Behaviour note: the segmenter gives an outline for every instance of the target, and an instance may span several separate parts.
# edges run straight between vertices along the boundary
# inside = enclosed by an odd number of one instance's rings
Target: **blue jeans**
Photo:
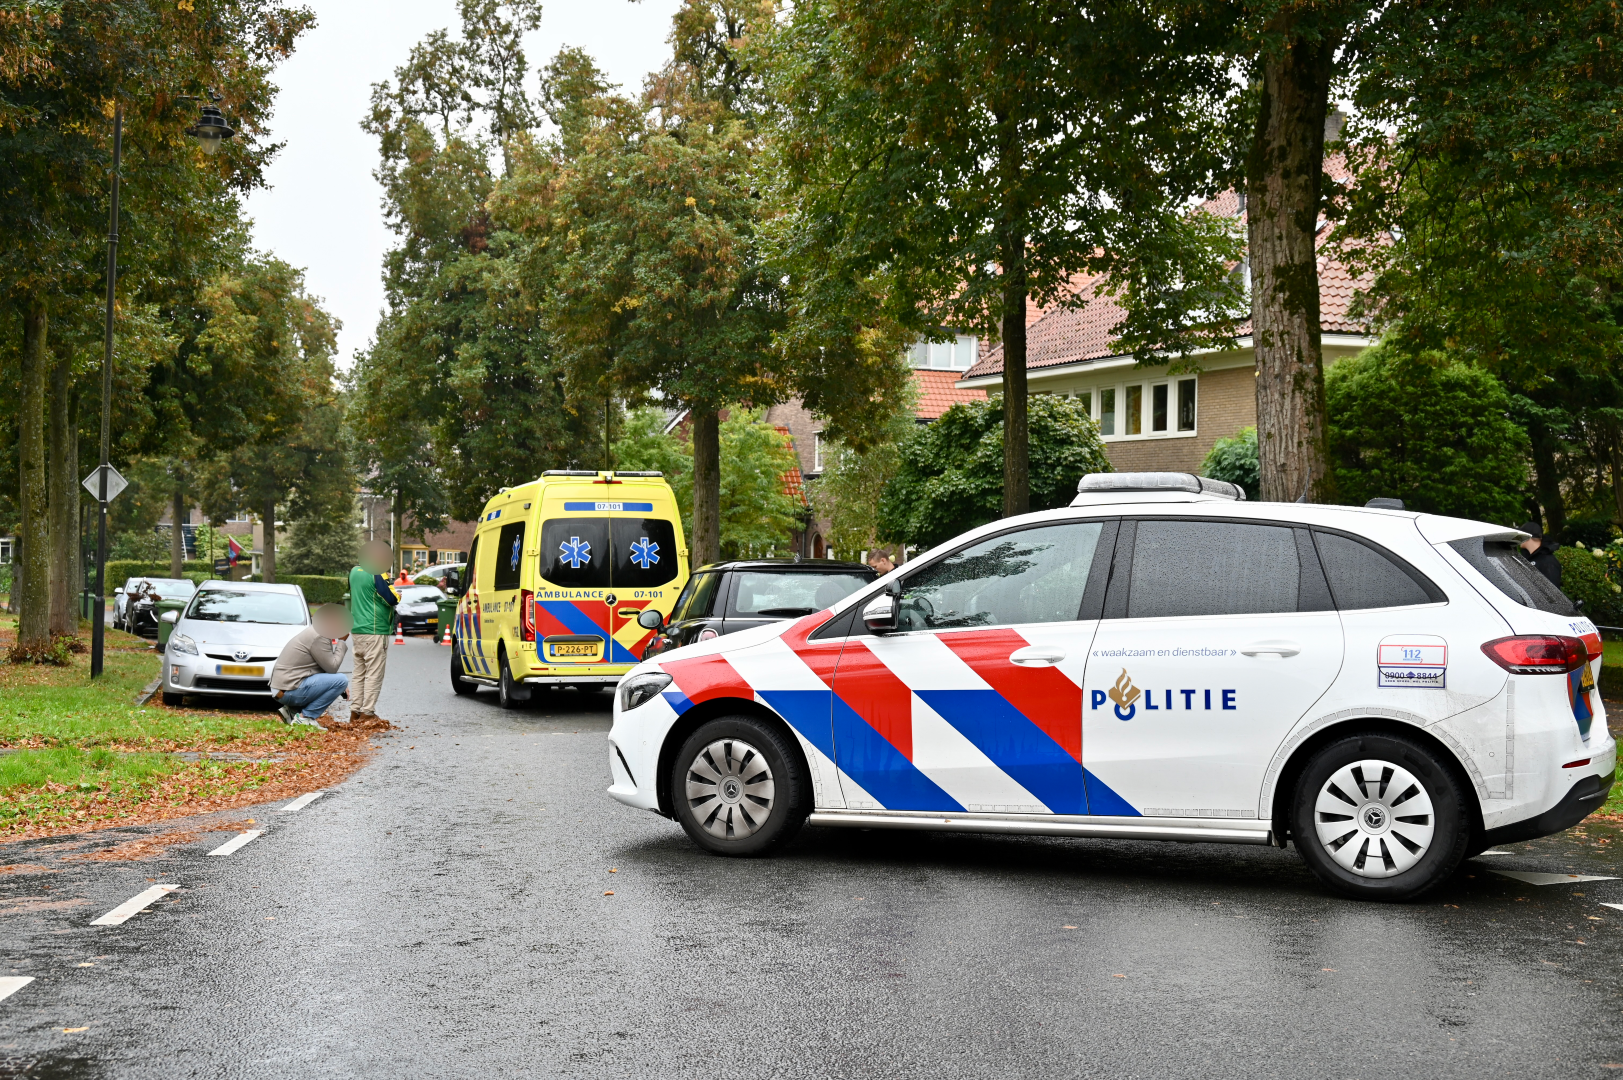
[[[291,690],[285,691],[279,700],[280,704],[294,710],[300,710],[305,718],[313,720],[320,717],[331,703],[347,688],[349,680],[347,675],[339,673],[330,674],[318,673],[307,677]]]

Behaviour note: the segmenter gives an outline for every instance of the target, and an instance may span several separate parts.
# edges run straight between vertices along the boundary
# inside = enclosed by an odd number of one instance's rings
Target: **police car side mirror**
[[[882,633],[896,630],[898,608],[897,599],[893,594],[887,591],[873,598],[863,609],[862,616],[865,625],[870,632]]]
[[[173,624],[178,621],[179,613],[173,610],[165,612],[160,616],[161,620],[167,623]]]
[[[637,617],[637,623],[639,627],[649,630],[659,630],[663,624],[663,616],[659,611],[652,609],[644,609]]]

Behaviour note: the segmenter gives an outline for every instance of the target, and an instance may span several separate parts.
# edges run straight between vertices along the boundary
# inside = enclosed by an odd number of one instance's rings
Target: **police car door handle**
[[[1011,663],[1021,666],[1050,666],[1058,663],[1065,658],[1065,652],[1049,645],[1030,645],[1013,651],[1009,658]]]
[[[1249,656],[1270,656],[1280,658],[1285,658],[1297,655],[1301,650],[1299,645],[1295,642],[1278,640],[1255,642],[1241,648],[1240,653]]]

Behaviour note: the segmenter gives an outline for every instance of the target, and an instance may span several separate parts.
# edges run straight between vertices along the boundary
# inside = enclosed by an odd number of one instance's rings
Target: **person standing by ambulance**
[[[392,548],[386,542],[374,540],[362,545],[360,565],[353,567],[349,574],[352,628],[351,641],[354,651],[354,668],[351,682],[352,716],[362,718],[376,717],[375,706],[382,685],[396,606],[400,595],[385,576],[393,560]]]

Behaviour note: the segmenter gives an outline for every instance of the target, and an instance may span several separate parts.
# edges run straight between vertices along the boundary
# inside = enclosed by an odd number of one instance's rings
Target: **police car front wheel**
[[[1454,771],[1423,745],[1398,736],[1367,734],[1338,740],[1316,754],[1302,774],[1295,795],[1291,834],[1300,853],[1318,878],[1339,892],[1361,898],[1404,900],[1420,895],[1448,877],[1465,856],[1469,835],[1466,794]]]
[[[806,782],[797,756],[780,733],[767,724],[746,716],[720,718],[705,723],[684,742],[675,759],[670,788],[676,816],[692,840],[712,853],[743,856],[765,854],[792,839],[804,822]]]

